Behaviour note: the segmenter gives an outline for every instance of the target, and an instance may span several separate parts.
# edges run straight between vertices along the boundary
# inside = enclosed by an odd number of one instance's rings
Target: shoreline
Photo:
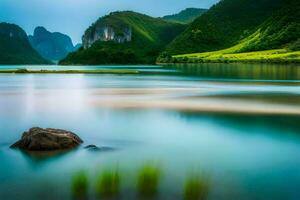
[[[121,74],[119,75],[126,74],[138,74],[141,72],[137,70],[127,70],[119,69],[113,70],[115,69],[105,70],[106,69],[102,70],[40,70],[22,69],[8,69],[6,70],[0,70],[0,74]]]
[[[241,63],[264,64],[268,63],[273,64],[300,64],[300,51],[289,51],[285,49],[280,49],[260,51],[235,53],[228,49],[226,50],[223,50],[211,52],[195,53],[179,55],[175,55],[170,57],[162,58],[158,59],[157,64],[190,64],[213,63]]]

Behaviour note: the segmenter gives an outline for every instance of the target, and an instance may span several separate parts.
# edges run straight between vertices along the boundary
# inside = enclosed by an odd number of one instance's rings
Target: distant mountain
[[[76,49],[75,48],[70,37],[64,34],[57,32],[52,33],[47,30],[43,27],[37,27],[34,31],[34,32],[33,36],[29,36],[29,39],[32,46],[45,58],[54,61],[58,61],[64,58],[68,55],[68,53],[72,52]]]
[[[162,19],[169,21],[180,23],[184,23],[187,24],[192,22],[198,17],[205,13],[207,10],[208,9],[192,8],[188,8],[182,11],[177,14],[169,15],[162,17]]]
[[[23,29],[18,26],[14,24],[2,23],[0,23],[0,64],[51,64],[40,56],[31,46],[28,40],[28,39],[27,35]]]
[[[74,47],[74,51],[75,51],[79,50],[82,46],[82,44],[80,43],[76,44]]]
[[[123,12],[114,12],[97,20],[94,24],[87,29],[83,37],[83,48],[81,48],[76,52],[69,54],[66,59],[62,60],[60,64],[89,64],[93,65],[100,64],[128,64],[155,63],[156,58],[165,47],[171,41],[186,28],[186,26],[178,23],[168,22],[164,20],[152,17],[142,14],[130,11],[125,11]]]
[[[190,26],[167,47],[167,52],[173,55],[178,54],[182,54],[220,50],[235,46],[235,50],[240,52],[245,51],[261,50],[277,48],[281,48],[290,43],[294,43],[299,38],[300,30],[299,6],[300,0],[221,0],[218,4],[215,5],[204,14],[196,19]]]

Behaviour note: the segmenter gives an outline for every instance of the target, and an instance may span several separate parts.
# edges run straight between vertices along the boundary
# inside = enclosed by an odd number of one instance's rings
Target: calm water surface
[[[136,195],[130,188],[136,178],[136,171],[147,162],[159,163],[163,172],[158,199],[182,199],[182,186],[185,178],[191,171],[204,174],[210,179],[209,199],[290,199],[300,199],[300,66],[240,65],[216,65],[184,66],[98,66],[93,67],[75,66],[67,69],[83,69],[123,68],[138,69],[142,71],[141,75],[78,75],[48,74],[0,75],[0,199],[72,199],[70,187],[72,177],[78,170],[87,170],[91,178],[101,170],[118,166],[127,176],[128,185],[123,188],[124,199],[136,199]],[[37,157],[24,152],[9,149],[9,146],[19,138],[23,132],[34,126],[59,128],[72,131],[81,136],[85,143],[78,149],[67,153],[49,157]],[[113,152],[90,152],[82,147],[90,144],[114,148]],[[66,67],[54,66],[1,66],[0,69],[23,68],[46,69],[61,69]],[[96,199],[91,187],[89,199]]]

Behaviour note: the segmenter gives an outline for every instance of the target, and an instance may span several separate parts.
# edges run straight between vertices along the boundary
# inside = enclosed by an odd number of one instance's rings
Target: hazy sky
[[[87,27],[100,17],[113,11],[120,10],[131,10],[144,13],[153,16],[162,16],[179,12],[181,10],[188,7],[208,8],[219,0],[0,0],[0,22],[6,22],[18,24],[20,26],[29,34],[31,34],[36,26],[43,26],[52,32],[55,31],[65,33],[72,37],[74,43],[81,42],[81,37]]]

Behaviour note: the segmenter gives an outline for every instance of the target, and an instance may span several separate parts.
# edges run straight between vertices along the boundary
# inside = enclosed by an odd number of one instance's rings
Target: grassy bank
[[[71,192],[73,199],[83,200],[88,199],[99,199],[112,200],[131,199],[150,200],[161,199],[161,194],[165,197],[169,196],[173,199],[192,200],[207,200],[212,188],[209,178],[202,174],[193,172],[195,173],[189,175],[181,182],[172,182],[172,186],[173,190],[166,190],[164,184],[166,184],[165,179],[170,177],[166,177],[161,166],[149,163],[148,163],[132,173],[124,172],[122,169],[116,168],[105,169],[97,172],[96,176],[90,176],[88,171],[86,170],[75,172],[72,177],[71,186]],[[177,196],[173,196],[176,190]],[[130,198],[132,194],[134,198]]]
[[[137,70],[128,70],[124,69],[110,70],[39,70],[21,69],[14,69],[10,70],[0,70],[0,74],[121,74],[119,75],[126,74],[139,74],[139,71]]]
[[[157,62],[164,63],[229,63],[242,62],[265,63],[300,63],[300,51],[289,51],[285,49],[281,49],[261,51],[252,52],[238,53],[232,53],[231,49],[225,49],[227,50],[216,51],[212,52],[198,53],[179,55],[167,58],[160,58]]]

